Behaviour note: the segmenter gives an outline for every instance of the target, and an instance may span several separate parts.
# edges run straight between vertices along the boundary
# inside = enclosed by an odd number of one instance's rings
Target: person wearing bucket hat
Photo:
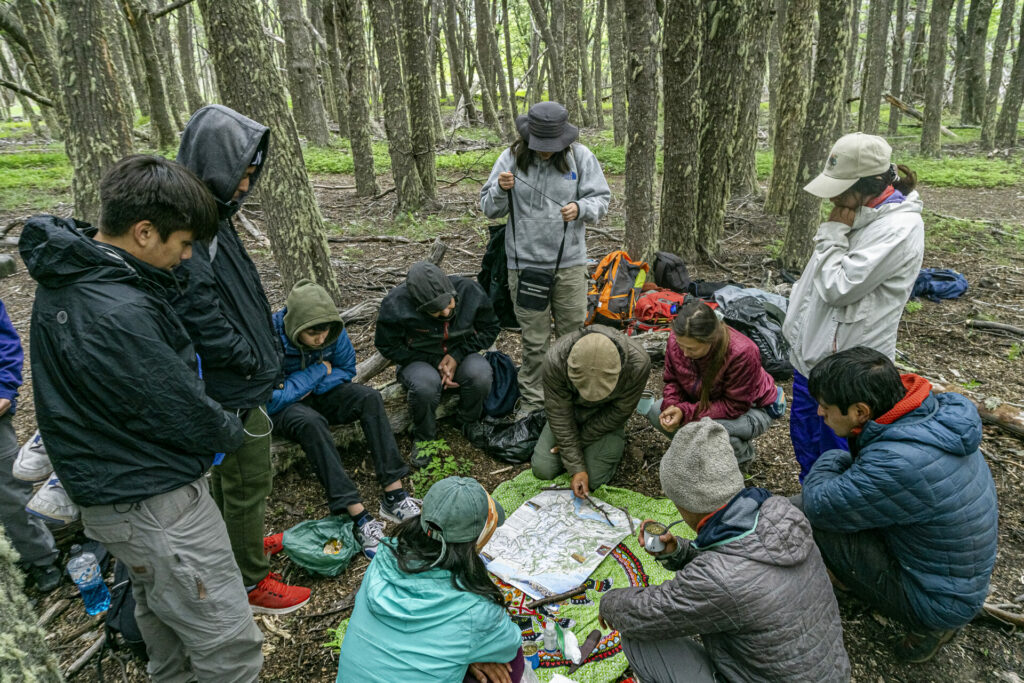
[[[586,146],[577,141],[578,128],[569,122],[567,110],[560,103],[538,102],[516,121],[519,139],[500,155],[479,195],[481,210],[490,218],[509,216],[505,233],[506,267],[515,314],[522,331],[523,350],[519,381],[522,396],[518,416],[543,408],[542,364],[550,342],[552,319],[557,339],[583,326],[587,309],[587,256],[584,223],[596,224],[607,212],[611,193],[597,158]],[[541,293],[529,299],[521,296],[539,276],[546,283]]]
[[[394,681],[441,682],[482,680],[518,682],[523,673],[522,633],[509,616],[501,591],[492,583],[479,553],[506,516],[503,510],[474,478],[449,477],[433,485],[424,497],[421,515],[402,522],[394,536],[383,540],[362,581],[340,651],[337,681]]]
[[[834,144],[820,174],[803,189],[834,204],[827,220],[821,224],[814,238],[814,251],[793,288],[783,331],[791,347],[790,359],[794,367],[793,395],[789,430],[803,480],[819,456],[829,449],[847,449],[846,441],[835,434],[817,413],[817,404],[807,391],[807,378],[815,365],[831,354],[857,346],[866,346],[894,358],[899,321],[922,264],[924,249],[924,226],[921,215],[923,203],[915,190],[916,176],[907,166],[891,164],[891,148],[882,137],[857,132],[845,135]]]
[[[549,350],[544,362],[544,406],[548,419],[538,439],[531,461],[533,474],[540,479],[551,479],[567,470],[572,478],[572,490],[580,497],[610,481],[622,459],[625,443],[624,426],[639,401],[647,383],[651,363],[646,351],[624,334],[606,326],[597,325],[562,337]]]
[[[599,616],[602,625],[619,631],[624,654],[641,681],[656,683],[712,683],[716,680],[771,681],[849,681],[850,665],[844,646],[838,605],[808,520],[789,500],[758,487],[745,487],[725,428],[707,417],[681,427],[661,461],[660,477],[663,490],[697,537],[691,541],[665,533],[659,537],[666,547],[657,553],[645,549],[645,523],[638,533],[638,544],[676,576],[656,586],[612,589],[601,598]]]

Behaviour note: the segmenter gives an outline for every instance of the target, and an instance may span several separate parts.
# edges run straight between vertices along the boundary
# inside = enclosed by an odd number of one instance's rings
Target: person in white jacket
[[[845,440],[835,435],[818,413],[817,403],[807,391],[807,378],[816,364],[831,354],[857,346],[867,346],[894,359],[898,325],[923,261],[924,227],[921,216],[922,202],[915,190],[916,176],[907,166],[891,164],[891,147],[883,138],[856,132],[841,137],[833,147],[822,172],[803,189],[834,204],[828,219],[821,224],[814,238],[814,251],[792,291],[783,333],[791,346],[791,361],[795,369],[790,424],[790,433],[800,470],[801,483],[821,453],[834,448],[848,450]]]

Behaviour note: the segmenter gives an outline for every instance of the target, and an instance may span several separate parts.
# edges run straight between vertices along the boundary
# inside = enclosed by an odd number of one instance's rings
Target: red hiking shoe
[[[264,554],[271,556],[283,551],[283,532],[281,532],[276,534],[265,537],[263,542],[264,546]]]
[[[265,614],[284,615],[297,610],[308,602],[311,592],[309,588],[288,585],[283,583],[279,574],[270,573],[252,590],[248,592],[248,599],[252,612],[256,614]]]

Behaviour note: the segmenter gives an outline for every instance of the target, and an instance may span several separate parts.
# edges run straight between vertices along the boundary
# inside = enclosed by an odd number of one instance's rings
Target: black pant
[[[344,469],[329,426],[349,423],[358,419],[369,446],[369,452],[381,487],[387,486],[407,475],[409,471],[400,454],[379,392],[371,387],[353,383],[345,383],[323,394],[312,394],[300,402],[292,404],[274,416],[274,433],[288,438],[300,444],[327,493],[328,506],[332,514],[347,514],[347,506],[360,503],[361,499],[357,488]]]
[[[424,441],[436,439],[436,410],[441,401],[442,387],[441,378],[438,369],[426,362],[416,361],[400,368],[397,374],[399,381],[407,389],[413,441]],[[467,356],[457,365],[453,380],[460,385],[458,389],[460,399],[457,417],[461,424],[478,422],[481,418],[484,402],[490,391],[493,376],[489,362],[479,354],[475,353]]]

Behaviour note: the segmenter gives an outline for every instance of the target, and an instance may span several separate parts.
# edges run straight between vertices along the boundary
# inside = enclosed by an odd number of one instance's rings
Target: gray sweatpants
[[[12,472],[13,465],[18,453],[19,445],[13,427],[11,414],[0,415],[0,519],[8,537],[19,554],[23,564],[44,567],[51,565],[57,559],[58,553],[52,534],[41,519],[27,513],[24,508],[32,494],[33,484],[13,478]]]
[[[772,419],[765,410],[758,408],[751,408],[748,412],[735,419],[718,419],[714,420],[724,427],[729,435],[731,444],[739,464],[747,463],[755,459],[756,453],[753,439],[767,431],[771,423]],[[659,417],[662,410],[663,398],[654,403],[645,416],[650,423],[659,431],[670,439],[674,437],[675,433],[666,431],[660,424]]]
[[[254,682],[262,666],[262,632],[255,626],[240,573],[233,555],[223,519],[211,497],[206,479],[202,477],[182,487],[135,503],[82,507],[82,519],[87,536],[103,543],[113,556],[127,565],[137,605],[135,613],[150,659],[148,670],[154,682],[215,681],[219,683]]]
[[[715,683],[715,670],[714,665],[703,646],[691,638],[683,637],[667,640],[637,640],[622,636],[622,649],[639,683]]]

